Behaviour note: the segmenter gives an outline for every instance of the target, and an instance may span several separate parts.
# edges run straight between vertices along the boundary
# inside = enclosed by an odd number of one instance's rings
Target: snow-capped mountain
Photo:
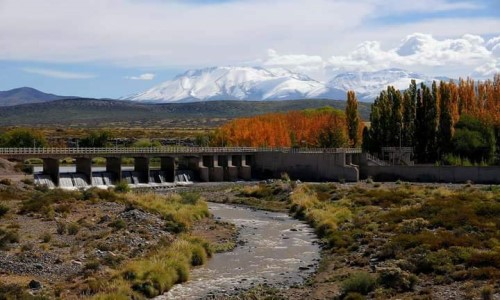
[[[122,98],[126,100],[161,103],[184,102],[219,100],[246,100],[250,101],[275,100],[324,99],[345,100],[347,91],[354,90],[360,101],[372,102],[378,95],[390,85],[402,90],[407,89],[411,81],[430,83],[434,80],[449,80],[445,78],[434,78],[421,74],[398,69],[388,69],[372,72],[351,72],[339,74],[326,83],[315,80],[306,75],[279,68],[275,69],[266,69],[258,67],[215,67],[188,71],[156,86],[144,92]]]
[[[387,69],[373,72],[351,72],[339,74],[327,83],[329,87],[346,91],[353,90],[357,93],[357,98],[361,101],[372,102],[379,95],[381,91],[387,88],[387,86],[393,86],[397,89],[404,90],[408,88],[411,80],[415,80],[419,84],[422,82],[427,83],[431,83],[432,81],[449,80],[448,78],[440,77],[434,78],[421,74],[407,71],[400,69]]]
[[[219,100],[285,100],[318,98],[345,99],[345,91],[327,87],[324,83],[315,80],[305,75],[291,72],[285,69],[267,69],[256,67],[214,67],[210,68],[189,71],[144,92],[129,96],[123,99],[137,101],[162,103]]]

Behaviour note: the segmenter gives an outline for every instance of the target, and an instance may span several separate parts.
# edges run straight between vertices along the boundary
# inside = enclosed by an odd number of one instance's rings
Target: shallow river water
[[[192,270],[189,282],[175,286],[166,294],[155,299],[216,299],[218,295],[232,294],[259,284],[267,284],[281,286],[288,286],[300,283],[315,270],[319,257],[319,247],[315,236],[311,228],[305,224],[290,217],[286,214],[261,211],[237,206],[210,203],[210,209],[215,217],[223,221],[232,222],[240,228],[240,244],[231,252],[216,254],[203,266]]]

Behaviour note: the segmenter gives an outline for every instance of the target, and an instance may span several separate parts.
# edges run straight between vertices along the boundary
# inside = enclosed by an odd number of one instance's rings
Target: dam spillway
[[[123,181],[133,185],[159,185],[180,182],[216,182],[271,178],[278,178],[285,172],[295,179],[314,181],[332,181],[336,180],[355,181],[359,180],[359,172],[356,163],[361,153],[360,149],[341,148],[323,149],[269,148],[233,147],[161,147],[159,148],[0,148],[0,157],[21,160],[36,158],[43,160],[42,176],[36,176],[35,180],[40,183],[46,182],[50,178],[54,186],[70,187],[107,186]],[[75,164],[74,174],[66,174],[60,170],[61,160],[70,158]],[[99,158],[105,165],[100,175],[94,171],[94,160]],[[129,170],[121,167],[127,159],[134,162]],[[152,160],[156,165],[156,169],[152,167]]]

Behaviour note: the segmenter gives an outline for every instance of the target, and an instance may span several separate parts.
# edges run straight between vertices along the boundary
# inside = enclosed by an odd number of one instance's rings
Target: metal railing
[[[268,148],[246,147],[160,147],[138,148],[120,148],[115,148],[0,148],[0,155],[45,155],[49,154],[60,155],[107,155],[118,154],[122,155],[147,154],[176,154],[195,153],[199,154],[208,153],[244,153],[267,152],[298,153],[361,153],[361,149],[355,148]]]
[[[368,153],[366,155],[367,160],[369,160],[376,164],[380,166],[389,166],[389,163],[378,158]]]

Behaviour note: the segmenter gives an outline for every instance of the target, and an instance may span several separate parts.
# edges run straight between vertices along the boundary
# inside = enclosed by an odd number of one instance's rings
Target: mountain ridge
[[[146,91],[120,99],[144,102],[161,103],[227,100],[265,101],[307,99],[321,99],[346,100],[347,91],[354,90],[359,100],[371,102],[377,97],[379,93],[390,85],[403,90],[409,86],[412,79],[418,83],[444,79],[440,77],[432,77],[417,73],[395,68],[369,72],[347,72],[338,74],[326,82],[316,80],[304,74],[294,72],[281,68],[273,68],[267,69],[260,67],[209,67],[209,68],[189,70],[151,88]]]
[[[122,98],[126,100],[163,103],[223,100],[272,101],[277,100],[320,99],[324,98],[335,99],[341,97],[344,92],[329,88],[323,83],[313,79],[306,75],[279,68],[267,69],[260,67],[212,67],[208,68],[189,70],[146,91]]]
[[[40,103],[54,101],[56,100],[80,98],[73,96],[61,96],[53,94],[43,92],[34,88],[28,87],[22,87],[4,91],[0,91],[0,107],[19,105],[23,104]]]
[[[330,106],[341,110],[345,110],[346,102],[342,101],[320,99],[312,100],[254,101],[220,101],[154,104],[120,100],[78,98],[80,99],[67,99],[48,102],[4,107],[0,107],[0,126],[34,126],[51,125],[94,126],[98,124],[102,126],[114,126],[126,124],[154,126],[153,125],[180,127],[211,127],[220,125],[234,118],[252,116],[261,114]],[[359,107],[360,114],[364,120],[368,120],[371,104],[360,102]]]

